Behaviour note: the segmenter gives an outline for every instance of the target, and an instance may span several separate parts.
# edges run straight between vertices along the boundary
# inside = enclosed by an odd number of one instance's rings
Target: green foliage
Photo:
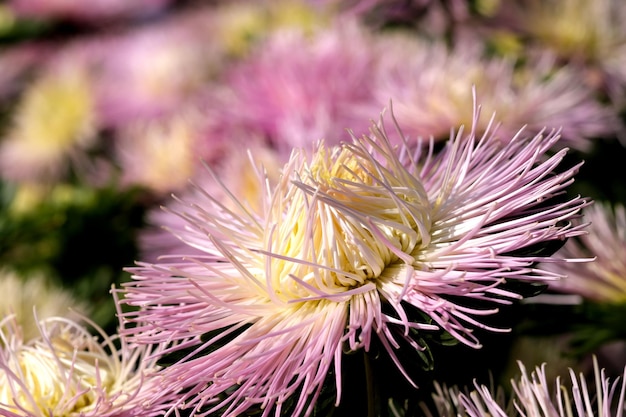
[[[115,328],[116,321],[113,300],[109,292],[112,285],[116,285],[128,279],[122,269],[133,263],[137,256],[136,233],[143,223],[144,208],[138,203],[138,190],[120,191],[113,187],[95,188],[76,186],[69,187],[61,193],[52,189],[37,205],[16,212],[11,206],[16,190],[4,183],[0,189],[0,264],[24,275],[34,272],[41,271],[61,285],[71,290],[77,299],[85,301],[93,307],[93,319],[104,328]]]
[[[525,320],[515,329],[519,334],[538,335],[569,335],[569,351],[563,354],[576,358],[581,358],[592,353],[601,346],[617,340],[626,340],[626,328],[624,319],[626,315],[626,303],[595,302],[588,300],[576,305],[529,305],[525,307]]]

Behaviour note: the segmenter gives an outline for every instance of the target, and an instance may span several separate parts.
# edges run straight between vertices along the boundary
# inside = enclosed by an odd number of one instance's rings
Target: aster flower
[[[217,35],[221,43],[231,56],[238,57],[244,57],[251,52],[252,48],[274,32],[284,30],[297,30],[307,34],[312,34],[321,29],[326,27],[331,17],[318,8],[313,7],[305,0],[275,0],[269,1],[248,2],[244,1],[227,2],[213,8],[213,13],[216,17],[215,22]]]
[[[576,303],[559,315],[557,310],[552,313],[553,319],[541,321],[535,326],[543,326],[554,329],[553,332],[566,332],[570,351],[576,354],[585,354],[591,352],[597,355],[606,355],[616,362],[624,362],[626,351],[623,344],[626,334],[622,319],[626,311],[626,262],[624,258],[626,251],[626,212],[623,205],[598,202],[584,209],[584,221],[589,223],[588,232],[569,241],[559,250],[558,255],[568,258],[572,257],[592,259],[594,261],[583,263],[544,264],[543,268],[566,277],[549,284],[549,289],[554,293],[551,297],[575,298]],[[538,314],[550,307],[538,305]],[[620,352],[611,351],[616,343]],[[567,317],[566,322],[559,318],[563,316]]]
[[[546,265],[546,267],[568,278],[551,283],[551,288],[564,293],[581,295],[586,299],[598,302],[613,303],[626,303],[626,212],[623,205],[618,204],[613,207],[608,203],[598,202],[584,210],[584,220],[590,223],[588,233],[580,236],[567,242],[560,252],[564,257],[585,258],[591,258],[595,257],[595,261],[583,264],[575,264],[567,263]]]
[[[192,111],[186,112],[182,110],[179,114],[166,118],[148,121],[137,121],[120,128],[116,136],[114,152],[122,173],[121,181],[123,185],[138,185],[146,188],[157,194],[161,194],[183,189],[196,170],[201,137],[199,123],[199,117]]]
[[[183,107],[189,107],[211,83],[211,79],[219,72],[223,55],[219,44],[214,40],[214,17],[210,8],[203,8],[187,13],[176,13],[154,25],[147,25],[93,42],[95,51],[92,58],[97,66],[95,86],[98,113],[104,125],[115,128],[136,120],[153,120],[174,115]]]
[[[181,392],[170,413],[177,408],[190,408],[197,416],[219,411],[224,416],[240,415],[252,407],[260,407],[265,415],[310,415],[328,374],[333,368],[340,403],[343,351],[369,350],[375,338],[402,372],[409,378],[396,353],[400,346],[416,352],[416,361],[425,348],[421,335],[441,329],[468,346],[481,347],[473,328],[507,331],[490,326],[483,317],[497,313],[499,304],[509,304],[522,296],[504,285],[509,282],[544,282],[558,277],[533,266],[546,256],[522,254],[546,243],[582,233],[568,222],[587,202],[578,197],[554,201],[572,181],[577,168],[557,169],[567,150],[543,157],[559,138],[556,132],[527,137],[521,132],[501,148],[492,131],[478,138],[474,129],[453,136],[440,153],[435,154],[433,142],[408,143],[393,148],[382,125],[373,125],[371,134],[334,147],[321,144],[310,157],[305,150],[294,150],[276,187],[270,187],[262,174],[257,182],[264,196],[261,212],[253,211],[231,194],[233,203],[229,208],[205,192],[203,202],[193,201],[177,212],[186,222],[185,228],[176,232],[186,244],[205,254],[153,264],[141,263],[131,270],[134,280],[124,285],[122,303],[141,308],[124,314],[123,320],[142,322],[124,332],[137,343],[169,345],[164,352],[186,356],[162,370],[163,388]]]
[[[587,76],[582,79],[597,87],[606,89],[608,95],[623,105],[623,90],[626,85],[626,29],[623,24],[626,14],[626,4],[620,0],[600,0],[591,2],[583,0],[551,0],[545,1],[525,0],[518,3],[512,2],[502,3],[503,13],[512,16],[513,24],[526,38],[533,45],[551,50],[570,64],[578,65],[587,69]]]
[[[16,181],[39,181],[48,182],[52,179],[57,179],[67,172],[68,162],[80,160],[81,153],[93,143],[95,136],[96,119],[89,76],[80,65],[69,59],[54,64],[24,91],[13,117],[13,122],[0,146],[0,172],[4,178]]]
[[[27,341],[39,333],[37,325],[32,314],[34,306],[38,312],[38,318],[43,319],[56,316],[66,317],[73,320],[78,320],[79,315],[89,311],[87,305],[78,301],[67,291],[55,286],[42,275],[33,274],[26,277],[21,277],[16,273],[2,268],[0,272],[0,294],[4,294],[0,301],[0,317],[7,317],[13,313],[19,322],[23,339]]]
[[[612,381],[605,373],[604,369],[600,370],[596,359],[594,357],[594,386],[589,387],[586,378],[582,373],[578,375],[570,368],[571,385],[567,386],[558,376],[555,381],[550,381],[546,375],[546,365],[538,366],[530,375],[522,363],[518,362],[521,375],[518,380],[511,380],[513,393],[507,402],[502,386],[495,390],[486,386],[475,383],[475,389],[470,392],[462,392],[456,387],[448,388],[436,384],[437,390],[433,396],[437,411],[437,417],[505,417],[522,416],[535,417],[550,416],[559,417],[574,416],[617,417],[622,416],[626,406],[626,367],[620,383],[619,378]],[[430,410],[424,409],[426,416],[432,417]]]
[[[155,360],[149,356],[153,348],[131,346],[122,338],[105,334],[103,330],[86,318],[82,320],[93,326],[98,335],[94,336],[87,327],[67,318],[54,317],[38,320],[39,337],[25,341],[15,315],[8,315],[0,323],[0,415],[7,417],[79,417],[127,416],[146,415],[159,407],[144,401],[150,386],[149,376],[156,370]]]
[[[496,114],[501,126],[499,132],[503,141],[513,137],[519,126],[526,125],[528,134],[536,134],[545,127],[561,129],[562,145],[582,150],[588,149],[592,139],[613,136],[621,125],[614,109],[600,104],[595,95],[595,90],[580,82],[580,73],[568,67],[559,67],[552,56],[546,55],[520,65],[515,59],[485,56],[483,43],[468,41],[451,48],[441,42],[426,42],[400,33],[380,41],[385,46],[386,58],[380,62],[374,86],[378,107],[393,98],[396,117],[407,135],[428,137],[432,135],[437,139],[446,139],[450,129],[471,123],[472,84],[476,89],[485,115]],[[478,121],[477,130],[483,131],[490,121],[488,116]]]
[[[371,83],[376,61],[376,50],[372,45],[375,38],[353,21],[340,21],[326,29],[309,34],[302,30],[293,28],[277,30],[270,35],[267,40],[259,44],[253,54],[228,71],[223,86],[212,100],[216,101],[225,109],[224,124],[247,128],[253,134],[266,136],[272,145],[282,150],[310,146],[311,140],[325,139],[330,145],[350,138],[344,128],[349,125],[359,134],[367,132],[367,118],[363,118],[355,110],[367,103],[369,109],[373,102]]]

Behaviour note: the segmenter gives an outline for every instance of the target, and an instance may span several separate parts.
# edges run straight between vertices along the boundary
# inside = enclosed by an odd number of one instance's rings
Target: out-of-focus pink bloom
[[[209,82],[216,74],[221,63],[218,43],[212,37],[212,16],[208,10],[200,9],[192,14],[182,13],[171,17],[154,25],[148,25],[118,36],[102,39],[95,59],[98,66],[96,89],[98,111],[103,124],[107,126],[118,127],[132,121],[156,119],[173,115],[182,107],[187,107],[206,89]]]
[[[403,35],[389,37],[386,58],[381,61],[377,82],[375,83],[379,106],[392,100],[395,115],[407,135],[446,139],[450,130],[471,121],[472,86],[475,86],[484,114],[489,115],[494,113],[501,124],[499,134],[502,140],[510,139],[521,125],[525,125],[528,132],[534,134],[546,127],[560,129],[563,139],[560,144],[583,150],[588,148],[592,139],[613,136],[620,125],[614,109],[601,105],[596,99],[594,90],[580,82],[580,74],[573,70],[558,67],[549,56],[528,63],[520,68],[510,59],[485,57],[480,43],[464,44],[451,49],[442,43],[422,41]],[[476,128],[480,131],[485,129],[489,121],[488,117],[483,117]]]
[[[626,86],[626,28],[623,23],[626,19],[626,3],[621,0],[598,0],[594,1],[578,0],[518,0],[520,1],[501,2],[499,15],[494,18],[496,25],[503,15],[509,27],[525,39],[528,51],[537,48],[549,49],[569,64],[581,67],[587,71],[580,80],[603,90],[622,108],[625,104],[624,93]]]
[[[115,157],[121,170],[121,184],[125,186],[141,186],[158,195],[162,195],[186,188],[188,179],[192,177],[200,165],[203,156],[200,150],[200,142],[202,138],[200,123],[200,118],[195,111],[181,111],[180,114],[161,119],[131,123],[121,128],[116,132],[115,145]]]
[[[19,17],[47,20],[68,20],[85,23],[104,23],[113,19],[149,17],[163,10],[176,0],[95,0],[86,2],[82,0],[8,0],[7,6]]]
[[[559,138],[555,132],[534,136],[519,135],[501,144],[491,131],[477,137],[475,129],[452,136],[440,153],[434,153],[434,142],[423,141],[392,146],[382,126],[372,126],[371,134],[334,147],[320,144],[313,153],[295,149],[275,187],[261,171],[255,181],[263,199],[258,211],[232,193],[230,205],[198,188],[202,200],[182,201],[173,214],[185,219],[185,226],[175,231],[188,246],[202,255],[174,257],[155,264],[141,263],[131,270],[134,280],[124,285],[122,303],[139,308],[124,314],[122,320],[141,324],[126,328],[125,334],[141,344],[164,343],[168,353],[190,348],[191,354],[162,370],[163,389],[181,392],[170,413],[181,407],[233,417],[259,406],[265,415],[310,415],[331,367],[338,387],[337,404],[341,398],[342,357],[344,350],[370,349],[373,338],[377,338],[401,371],[405,371],[395,352],[402,345],[417,352],[426,348],[412,334],[443,329],[468,346],[481,347],[473,328],[506,331],[486,324],[482,317],[497,313],[497,306],[523,297],[501,286],[506,282],[546,282],[558,277],[534,266],[546,257],[517,254],[527,248],[583,233],[568,222],[587,202],[579,197],[563,200],[560,196],[571,182],[578,167],[558,169],[566,150],[545,156]],[[286,410],[286,400],[291,399],[294,408]],[[430,318],[410,313],[414,308]],[[231,190],[225,185],[222,192],[228,195]]]
[[[594,357],[594,372],[593,379],[595,386],[589,387],[584,374],[577,375],[570,369],[571,384],[565,384],[559,377],[550,381],[546,375],[546,366],[537,367],[530,375],[522,363],[518,362],[521,373],[520,379],[512,380],[512,393],[508,402],[501,387],[496,391],[492,388],[476,383],[472,392],[461,392],[455,387],[448,389],[437,384],[437,391],[433,396],[437,410],[436,416],[443,417],[459,416],[468,417],[548,416],[559,417],[579,416],[600,417],[617,417],[622,416],[626,401],[626,368],[620,383],[619,379],[612,380],[606,376],[604,369],[600,370],[597,362]],[[424,409],[426,417],[433,417],[430,410]]]
[[[329,29],[308,34],[298,30],[279,30],[272,34],[266,42],[258,45],[252,56],[231,70],[220,94],[219,100],[226,113],[225,119],[232,124],[245,127],[251,131],[266,136],[272,145],[284,150],[294,147],[310,147],[313,141],[323,139],[330,144],[349,139],[346,127],[352,127],[357,134],[366,133],[368,118],[358,118],[357,110],[365,103],[371,104],[372,98],[372,82],[376,58],[371,36],[352,21],[341,21]]]
[[[97,118],[94,106],[94,97],[89,73],[77,62],[71,59],[61,59],[48,66],[22,94],[12,116],[12,120],[0,145],[0,173],[2,177],[14,181],[33,181],[50,182],[58,179],[67,173],[69,166],[77,167],[84,164],[84,151],[94,144],[97,125]]]
[[[622,204],[611,207],[610,203],[598,203],[585,209],[584,214],[585,221],[590,223],[587,233],[567,242],[559,253],[566,257],[585,258],[591,258],[596,257],[594,261],[583,264],[571,263],[548,264],[544,266],[567,277],[551,284],[552,289],[571,294],[578,294],[590,300],[602,302],[626,302],[626,212]]]

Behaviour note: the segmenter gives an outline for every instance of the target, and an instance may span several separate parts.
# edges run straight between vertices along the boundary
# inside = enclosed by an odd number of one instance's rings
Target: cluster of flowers
[[[621,182],[583,173],[583,160],[602,160],[604,148],[624,153],[626,90],[626,7],[617,0],[484,1],[306,0],[259,1],[103,0],[10,0],[0,7],[0,107],[3,111],[0,144],[0,235],[0,292],[0,416],[319,416],[341,407],[368,415],[511,416],[621,416],[626,405],[626,375],[624,351],[612,355],[618,371],[581,366],[590,354],[601,355],[609,342],[626,340],[626,328],[618,316],[626,304],[626,214],[617,190],[609,199],[589,188],[610,189]],[[508,333],[516,322],[504,312],[560,307],[573,299],[576,312],[571,322],[600,332],[585,340],[583,332],[552,336],[589,344],[577,366],[595,377],[593,388],[572,370],[569,388],[539,365],[530,375],[521,361],[510,391],[497,391],[479,382],[461,388],[436,379],[445,354],[489,349],[488,334]],[[94,212],[104,204],[83,190],[111,189],[143,212],[141,224],[129,231],[110,218],[115,233],[126,233],[140,261],[125,264],[120,283],[98,264],[76,285],[68,280],[57,254],[80,261],[63,238],[40,239],[41,264],[25,266],[12,224],[72,224],[77,202]],[[110,288],[110,294],[79,301],[74,287]],[[103,298],[114,307],[96,320],[94,300]],[[85,228],[83,245],[104,239]],[[128,251],[112,243],[104,252]],[[355,373],[354,356],[363,357]]]

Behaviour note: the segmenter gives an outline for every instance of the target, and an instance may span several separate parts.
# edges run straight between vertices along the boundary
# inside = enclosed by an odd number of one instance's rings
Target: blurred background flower
[[[46,182],[55,180],[68,173],[72,161],[80,168],[81,151],[93,144],[95,137],[95,126],[96,120],[93,95],[87,74],[69,62],[50,69],[50,73],[43,75],[32,84],[24,93],[22,99],[15,110],[11,128],[6,132],[7,137],[0,145],[0,171],[5,178],[17,181]]]
[[[34,274],[30,276],[19,276],[15,271],[3,270],[0,274],[0,292],[3,296],[0,305],[0,315],[4,317],[15,316],[14,324],[20,327],[20,334],[24,341],[29,341],[39,334],[38,324],[36,319],[43,320],[53,316],[64,317],[78,321],[80,316],[86,316],[89,312],[89,307],[87,303],[77,300],[71,292],[62,288],[40,274]]]
[[[371,118],[376,116],[382,106],[364,118],[359,112],[360,108],[373,102],[372,90],[378,53],[373,45],[374,40],[366,30],[353,21],[347,20],[308,33],[299,28],[277,30],[268,36],[248,57],[232,67],[225,76],[225,82],[219,87],[217,104],[225,109],[223,117],[224,122],[243,127],[267,138],[271,145],[288,154],[292,147],[310,147],[312,142],[323,139],[330,144],[350,139],[346,129],[350,128],[358,135],[366,133]],[[368,109],[375,107],[369,104]]]
[[[521,2],[518,15],[522,34],[528,34],[532,42],[538,46],[552,50],[568,63],[580,66],[588,71],[587,81],[605,90],[610,98],[614,99],[619,105],[623,106],[623,90],[626,86],[626,72],[623,67],[626,62],[626,30],[622,23],[626,15],[626,5],[618,0],[603,0],[592,2],[576,0],[552,0],[544,2],[531,0]]]
[[[626,251],[626,212],[623,205],[618,204],[614,207],[607,203],[597,202],[584,210],[584,221],[590,223],[587,233],[567,242],[560,253],[569,258],[595,258],[595,262],[580,264],[570,264],[546,265],[546,267],[568,277],[551,284],[551,288],[560,292],[580,295],[590,301],[604,303],[626,303],[626,257],[623,256]]]
[[[475,85],[483,115],[476,129],[484,131],[493,113],[501,124],[499,131],[502,140],[510,140],[521,126],[526,126],[528,134],[536,134],[546,127],[561,128],[563,139],[558,145],[588,150],[593,139],[613,138],[621,126],[616,111],[598,101],[594,90],[580,82],[581,74],[572,68],[558,66],[550,55],[522,62],[508,57],[488,56],[483,43],[466,41],[449,48],[444,42],[427,42],[402,33],[385,40],[384,58],[376,75],[375,96],[381,105],[392,99],[395,116],[406,135],[444,140],[448,137],[450,128],[471,124],[472,118],[472,91],[466,86]]]

